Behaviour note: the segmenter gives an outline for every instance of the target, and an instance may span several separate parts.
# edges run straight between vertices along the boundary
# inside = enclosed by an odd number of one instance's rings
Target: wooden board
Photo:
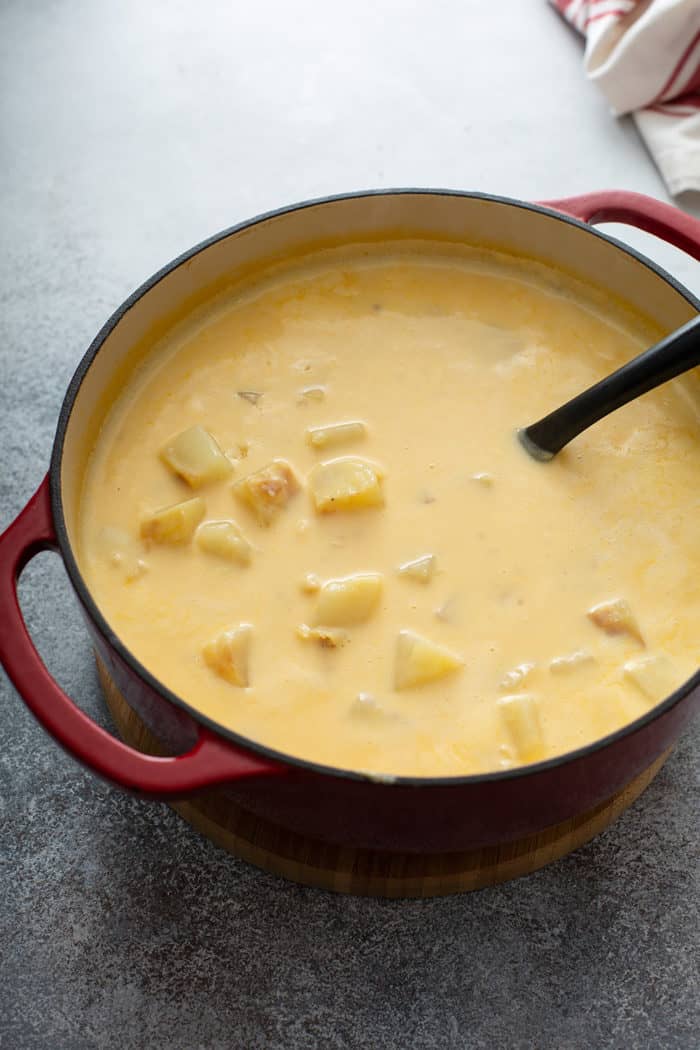
[[[397,898],[438,896],[474,890],[526,875],[570,853],[604,830],[641,795],[670,755],[670,749],[612,798],[585,814],[549,828],[536,835],[497,846],[457,853],[425,855],[403,854],[348,848],[310,839],[258,817],[232,803],[219,791],[212,791],[187,801],[172,803],[172,808],[187,822],[218,845],[255,866],[298,883],[349,894]],[[106,700],[119,733],[128,744],[149,754],[166,753],[120,694],[98,660],[98,669]]]

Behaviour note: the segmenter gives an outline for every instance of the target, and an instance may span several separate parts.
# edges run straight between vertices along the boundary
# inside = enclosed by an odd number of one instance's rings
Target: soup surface
[[[517,426],[532,421],[620,364],[658,336],[630,314],[542,268],[493,255],[406,246],[328,253],[275,272],[184,323],[153,348],[116,401],[102,428],[88,466],[81,504],[80,566],[108,622],[137,658],[168,687],[218,723],[278,750],[323,763],[383,775],[453,775],[497,770],[543,759],[582,746],[640,716],[696,670],[700,598],[697,533],[700,436],[698,405],[692,386],[672,383],[603,420],[548,465],[532,462],[513,437]]]

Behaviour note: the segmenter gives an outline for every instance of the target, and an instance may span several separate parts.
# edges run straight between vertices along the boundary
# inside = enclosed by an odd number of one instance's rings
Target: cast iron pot
[[[486,195],[445,191],[399,190],[351,194],[305,203],[260,216],[213,237],[172,262],[139,288],[113,315],[91,345],[73,377],[60,414],[49,473],[30,502],[0,539],[0,659],[15,687],[43,726],[71,755],[114,784],[153,799],[181,799],[208,788],[224,792],[238,804],[285,827],[331,841],[367,848],[419,851],[454,851],[505,842],[540,830],[588,810],[612,796],[674,743],[700,702],[700,671],[658,706],[619,731],[571,753],[521,769],[461,777],[380,779],[338,770],[276,752],[213,723],[157,681],[111,631],[80,572],[74,552],[77,497],[91,419],[108,386],[135,345],[197,298],[257,267],[313,247],[347,242],[418,237],[497,247],[562,268],[633,304],[667,331],[679,326],[700,311],[700,302],[650,260],[585,224],[600,221],[627,222],[660,236],[700,260],[700,223],[670,206],[627,192],[605,192],[538,205]],[[47,549],[59,551],[84,612],[97,654],[118,690],[174,757],[148,757],[116,739],[85,715],[49,676],[27,632],[17,600],[16,579],[35,553]]]

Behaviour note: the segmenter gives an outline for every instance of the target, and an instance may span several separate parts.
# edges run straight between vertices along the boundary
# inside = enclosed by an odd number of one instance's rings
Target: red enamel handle
[[[90,719],[63,691],[47,671],[30,637],[18,603],[17,582],[22,570],[33,556],[41,551],[58,549],[50,505],[48,475],[25,508],[0,538],[0,661],[23,700],[49,734],[72,756],[106,779],[124,788],[158,799],[181,798],[213,785],[255,776],[268,776],[285,773],[285,767],[241,751],[206,728],[200,726],[197,743],[188,753],[174,757],[147,756],[121,742]]]
[[[700,260],[700,221],[673,206],[635,192],[619,190],[606,190],[564,199],[540,202],[545,206],[592,224],[604,222],[626,223],[659,237],[686,252],[694,258]]]

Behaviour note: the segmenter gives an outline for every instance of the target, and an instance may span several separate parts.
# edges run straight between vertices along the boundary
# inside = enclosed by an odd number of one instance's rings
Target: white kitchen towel
[[[640,134],[662,175],[671,194],[676,195],[688,190],[700,191],[700,0],[548,0],[586,39],[584,66],[588,78],[597,84],[608,100],[615,115],[632,114]]]

